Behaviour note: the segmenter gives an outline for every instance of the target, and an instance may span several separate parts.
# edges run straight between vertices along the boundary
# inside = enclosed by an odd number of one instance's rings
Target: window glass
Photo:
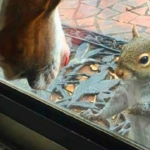
[[[1,9],[1,15],[0,19],[5,23],[0,25],[2,29],[0,35],[1,42],[0,45],[1,51],[0,60],[2,61],[0,75],[1,79],[13,86],[22,90],[26,93],[32,94],[40,99],[58,107],[87,121],[90,120],[91,124],[110,132],[123,139],[129,142],[133,141],[146,148],[150,148],[150,120],[149,116],[150,112],[150,84],[149,80],[150,76],[150,43],[149,37],[150,29],[150,5],[148,0],[71,0],[65,0],[60,3],[58,9],[53,2],[49,6],[51,12],[49,21],[50,27],[45,20],[43,21],[40,17],[48,17],[43,13],[38,14],[41,6],[45,6],[44,2],[40,4],[35,3],[24,6],[29,8],[28,13],[26,8],[19,9],[18,6],[16,11],[10,7],[14,7],[4,0]],[[13,14],[18,16],[11,20],[6,20]],[[69,51],[66,42],[69,46],[71,54],[69,64],[68,61]],[[34,12],[30,5],[36,5]],[[16,80],[8,81],[9,80],[13,75]],[[65,33],[66,43],[62,33]],[[61,45],[64,50],[60,53]],[[19,17],[25,17],[19,20]],[[51,8],[55,8],[53,12]],[[60,68],[59,75],[57,73]],[[60,15],[61,22],[59,20]],[[61,23],[63,31],[61,29]]]

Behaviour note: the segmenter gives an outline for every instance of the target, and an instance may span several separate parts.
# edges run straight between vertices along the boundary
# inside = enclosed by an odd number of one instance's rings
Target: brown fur
[[[0,32],[0,54],[5,58],[3,62],[1,62],[1,66],[4,70],[4,73],[7,79],[13,79],[17,74],[18,78],[27,78],[31,87],[38,89],[44,89],[57,74],[59,69],[55,63],[55,59],[53,55],[55,50],[55,45],[53,44],[56,39],[54,33],[55,25],[51,21],[53,14],[53,12],[58,4],[59,4],[60,0],[14,0],[12,1],[10,0],[6,7],[5,18],[5,24],[4,28]],[[42,87],[37,87],[35,86],[37,78],[43,73],[44,73],[46,85]],[[47,67],[46,73],[41,71],[46,67]],[[5,6],[5,0],[3,4]],[[66,46],[68,50],[70,49]],[[57,55],[62,55],[62,53],[60,54]],[[66,39],[61,39],[64,40]]]

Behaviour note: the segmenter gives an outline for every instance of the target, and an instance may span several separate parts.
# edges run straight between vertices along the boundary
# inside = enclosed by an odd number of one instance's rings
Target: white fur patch
[[[55,34],[51,37],[56,39],[58,40],[50,40],[54,43],[51,44],[55,45],[54,49],[56,50],[53,52],[53,57],[56,58],[57,58],[55,62],[56,63],[56,67],[59,68],[60,64],[60,56],[63,45],[63,39],[65,38],[64,35],[63,30],[61,24],[60,18],[58,10],[58,8],[56,8],[55,12],[54,10],[53,19],[51,16],[50,21],[51,25],[52,23],[53,29],[53,34]]]

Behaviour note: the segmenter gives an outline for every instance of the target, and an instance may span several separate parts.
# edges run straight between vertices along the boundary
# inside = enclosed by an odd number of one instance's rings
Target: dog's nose
[[[37,90],[45,90],[47,88],[48,84],[44,82],[45,83],[41,84],[40,81],[36,80],[31,81],[33,80],[28,80],[28,83],[31,88]]]
[[[36,73],[30,73],[27,78],[29,86],[33,89],[34,89],[38,90],[39,88],[38,89],[38,85],[37,81],[38,83],[37,79],[38,77],[34,74]]]
[[[47,73],[43,74],[42,72],[37,74],[35,73],[31,73],[30,76],[29,74],[27,78],[29,86],[33,89],[40,90],[45,90],[53,79],[52,76],[53,78],[53,74],[52,73],[50,74],[51,73],[45,74]]]
[[[31,88],[34,89],[38,90],[38,88],[36,84],[36,81],[30,78],[26,79],[28,80],[28,83]]]

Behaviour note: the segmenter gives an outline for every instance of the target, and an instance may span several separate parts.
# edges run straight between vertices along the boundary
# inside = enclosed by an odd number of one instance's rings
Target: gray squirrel
[[[100,112],[96,114],[93,113],[91,109],[87,110],[80,115],[90,120],[103,120],[111,117],[122,112],[122,111],[127,109],[128,111],[128,116],[130,120],[131,124],[131,132],[130,134],[132,139],[141,144],[150,148],[150,92],[150,37],[147,35],[139,35],[136,29],[136,26],[134,26],[132,31],[133,37],[131,41],[123,46],[115,71],[116,74],[122,79],[122,83],[117,89],[115,93],[115,94]]]

